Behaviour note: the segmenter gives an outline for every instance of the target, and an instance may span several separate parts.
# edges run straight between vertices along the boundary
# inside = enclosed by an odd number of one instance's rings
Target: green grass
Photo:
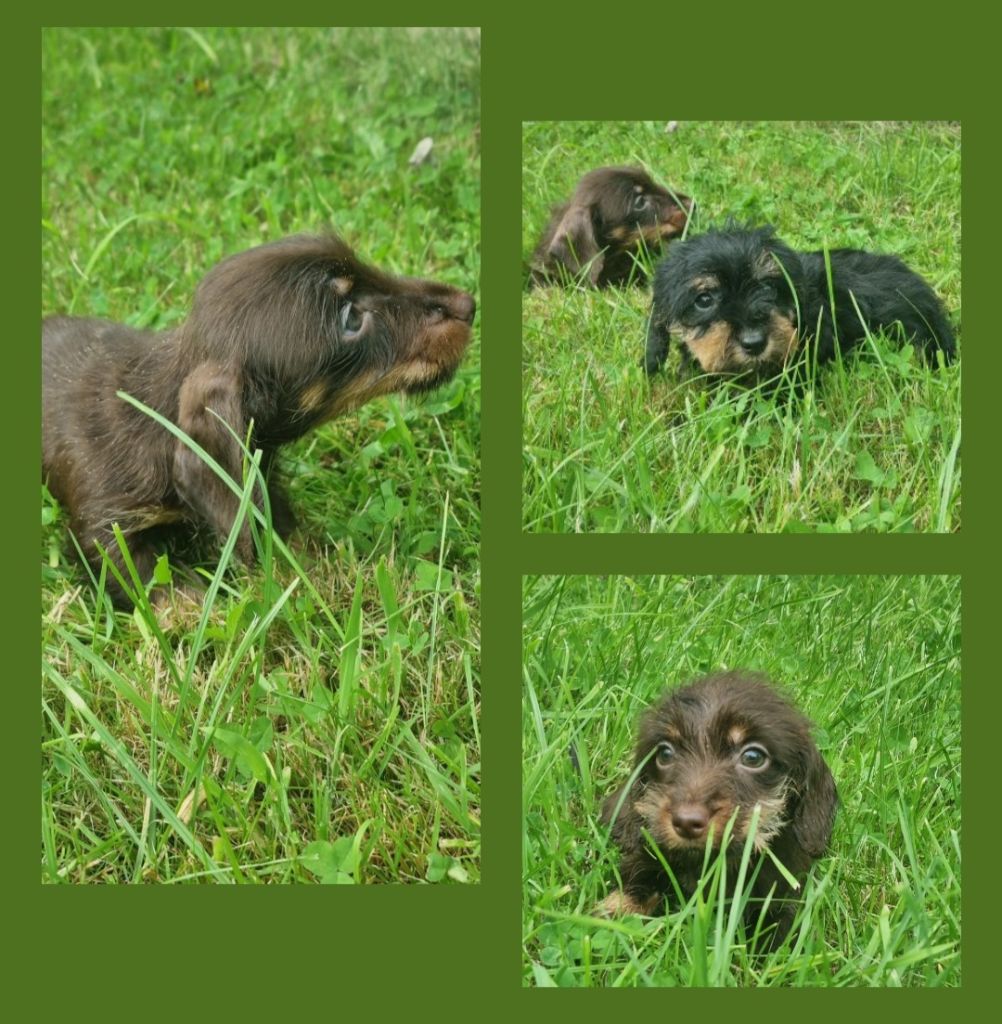
[[[960,582],[958,577],[731,576],[727,577],[594,577],[530,577],[524,592],[523,806],[523,900],[524,984],[544,986],[958,986],[960,982]],[[789,945],[773,954],[753,956],[730,925],[730,906],[708,893],[706,903],[660,918],[596,919],[590,912],[615,884],[618,857],[597,817],[601,800],[629,775],[637,715],[670,685],[723,667],[762,670],[784,686],[817,724],[816,739],[836,778],[842,800],[829,854],[815,865]],[[573,746],[581,768],[576,771],[567,753]]]
[[[801,398],[782,398],[736,385],[709,388],[702,380],[678,381],[676,345],[665,371],[648,382],[640,368],[651,298],[647,287],[595,290],[550,288],[528,291],[523,298],[523,518],[526,529],[544,532],[951,532],[960,527],[960,365],[930,371],[906,349],[878,336],[843,363],[823,368]],[[955,326],[960,324],[960,129],[949,124],[761,124],[683,123],[673,135],[656,123],[527,123],[523,137],[523,257],[527,261],[552,205],[567,196],[584,170],[607,163],[643,163],[657,179],[697,199],[695,231],[730,217],[773,225],[794,248],[853,247],[896,253],[927,278],[944,300]]]
[[[380,400],[290,446],[282,463],[301,527],[288,550],[276,544],[260,570],[210,565],[207,603],[163,627],[145,601],[128,617],[99,602],[68,548],[63,514],[42,488],[42,879],[46,882],[370,882],[479,880],[479,343],[476,339],[456,380],[424,401]],[[43,311],[99,315],[158,330],[183,320],[196,282],[221,256],[291,233],[336,228],[369,260],[394,272],[436,278],[476,292],[479,272],[479,38],[474,30],[205,30],[54,30],[43,35]],[[432,157],[417,169],[407,166],[413,147],[425,135],[434,138]]]

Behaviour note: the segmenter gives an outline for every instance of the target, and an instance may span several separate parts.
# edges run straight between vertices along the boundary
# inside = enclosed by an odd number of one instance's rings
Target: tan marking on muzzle
[[[731,354],[731,328],[723,321],[714,323],[705,331],[699,331],[689,328],[683,328],[679,330],[680,339],[704,372],[712,374],[729,372],[737,368]]]
[[[799,335],[794,321],[775,311],[770,318],[767,346],[759,359],[764,362],[773,363],[779,366],[785,365],[797,351],[800,341]]]

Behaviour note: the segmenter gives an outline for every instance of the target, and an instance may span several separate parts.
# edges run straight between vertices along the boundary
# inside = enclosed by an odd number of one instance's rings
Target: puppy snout
[[[468,323],[472,323],[476,310],[476,304],[473,296],[465,292],[455,292],[443,305],[450,317]]]
[[[683,838],[689,840],[701,840],[706,834],[710,821],[709,809],[705,805],[697,804],[685,804],[675,807],[672,811],[672,824],[676,832]]]
[[[739,342],[743,350],[750,355],[757,355],[764,351],[768,342],[768,331],[763,327],[743,328],[739,335]]]

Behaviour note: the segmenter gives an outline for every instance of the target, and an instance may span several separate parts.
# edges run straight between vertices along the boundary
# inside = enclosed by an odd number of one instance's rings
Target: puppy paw
[[[641,901],[621,890],[615,890],[593,908],[593,916],[608,918],[618,917],[630,914],[649,916],[657,905],[659,897],[656,893],[645,901]]]

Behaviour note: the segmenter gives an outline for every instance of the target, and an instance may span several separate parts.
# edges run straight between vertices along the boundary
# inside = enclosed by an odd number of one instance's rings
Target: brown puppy
[[[838,800],[833,776],[810,736],[810,722],[758,674],[732,671],[708,676],[669,694],[647,711],[641,720],[635,759],[635,779],[604,800],[602,816],[621,852],[622,890],[613,893],[599,906],[600,913],[662,913],[675,888],[644,833],[656,843],[686,901],[697,891],[708,848],[717,851],[727,822],[734,820],[727,853],[730,893],[754,807],[761,810],[752,844],[761,857],[753,859],[750,869],[758,869],[745,919],[750,932],[754,930],[766,898],[771,894],[764,924],[776,926],[770,938],[774,946],[785,938],[796,914],[796,893],[764,851],[768,849],[797,879],[803,879],[814,860],[822,856],[829,842]]]
[[[602,167],[587,173],[578,183],[569,203],[555,209],[532,257],[531,280],[533,284],[560,283],[585,273],[584,280],[597,287],[645,278],[635,261],[645,248],[657,251],[664,242],[682,233],[694,206],[690,197],[668,191],[657,184],[640,167]]]
[[[100,568],[100,545],[122,567],[111,525],[119,524],[142,580],[149,580],[160,544],[176,531],[206,528],[223,537],[232,527],[240,499],[198,456],[154,420],[116,396],[122,390],[174,422],[215,459],[239,485],[244,459],[239,439],[262,451],[262,467],[269,474],[278,447],[376,396],[396,391],[415,393],[433,388],[453,376],[468,342],[476,305],[471,295],[443,284],[391,276],[360,262],[346,243],[336,237],[295,236],[232,256],[214,267],[198,286],[189,318],[177,328],[158,335],[102,320],[53,316],[43,321],[43,472],[53,496],[69,510],[71,528],[90,563]],[[282,493],[269,475],[268,495],[276,530],[287,533],[294,521]],[[253,562],[254,550],[249,523],[243,524],[236,549],[241,560]],[[127,594],[108,574],[108,590],[117,605],[128,606]]]

